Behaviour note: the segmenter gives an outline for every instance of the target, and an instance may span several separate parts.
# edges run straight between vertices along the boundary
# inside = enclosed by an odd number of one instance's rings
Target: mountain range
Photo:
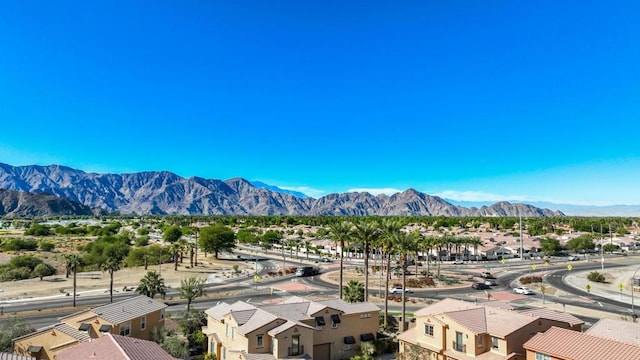
[[[94,212],[92,208],[67,199],[60,198],[60,197],[44,193],[38,194],[2,189],[0,189],[0,216],[19,217],[46,216],[75,215],[93,215],[100,212]]]
[[[500,202],[487,206],[469,208],[452,204],[439,197],[430,195],[411,189],[388,196],[383,194],[375,196],[366,192],[334,193],[319,198],[301,197],[263,187],[259,187],[242,178],[233,178],[225,181],[198,177],[184,178],[167,171],[156,171],[120,174],[106,174],[90,173],[60,165],[47,165],[13,166],[0,163],[0,189],[37,193],[46,193],[77,202],[88,207],[123,213],[159,214],[248,215],[346,215],[353,216],[376,215],[441,216],[516,216],[520,214],[525,217],[550,216],[564,216],[562,212],[539,208],[528,204]]]

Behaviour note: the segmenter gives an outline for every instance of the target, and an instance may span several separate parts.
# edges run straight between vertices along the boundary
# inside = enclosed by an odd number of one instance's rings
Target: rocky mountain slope
[[[259,215],[377,215],[490,216],[562,216],[562,213],[522,204],[500,203],[479,208],[467,208],[453,205],[442,199],[411,189],[390,196],[384,195],[374,196],[368,193],[352,193],[330,194],[317,199],[299,197],[255,186],[245,179],[236,178],[225,181],[195,177],[185,178],[166,171],[122,174],[104,174],[88,173],[60,165],[38,166],[13,166],[0,163],[0,188],[30,192],[45,192],[89,206],[124,213],[154,214]]]
[[[93,215],[94,213],[91,208],[73,201],[48,194],[42,193],[38,194],[2,189],[0,189],[0,216],[17,217],[48,216],[81,215]]]

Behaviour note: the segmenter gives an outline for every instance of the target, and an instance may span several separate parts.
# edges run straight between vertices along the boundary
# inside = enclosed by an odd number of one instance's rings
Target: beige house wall
[[[278,334],[275,338],[273,353],[275,357],[279,359],[291,357],[300,357],[298,355],[307,354],[313,359],[314,330],[299,326],[294,326]],[[299,336],[300,354],[289,356],[289,350],[293,344],[293,336]]]
[[[19,355],[35,357],[38,360],[53,360],[56,354],[62,351],[73,347],[79,344],[78,340],[56,329],[51,329],[46,331],[40,332],[19,340],[14,343],[14,352]],[[29,353],[27,350],[30,345],[38,346],[42,346],[40,353]]]
[[[359,353],[361,342],[360,335],[370,333],[376,336],[379,325],[379,311],[349,314],[342,314],[339,310],[328,308],[311,315],[313,319],[304,322],[307,324],[316,328],[313,341],[315,345],[331,343],[331,359],[336,360],[345,358],[349,358]],[[321,327],[316,327],[315,320],[316,316],[323,316],[325,320],[325,326]],[[350,345],[344,344],[344,338],[348,336],[354,336],[356,343]],[[340,316],[340,323],[332,326],[331,315],[336,315]]]
[[[111,325],[111,334],[120,335],[120,324],[114,324],[101,318],[96,314],[89,310],[84,312],[62,319],[63,322],[77,329],[78,329],[83,322],[91,325],[89,336],[93,338],[97,338],[103,336],[103,335],[99,330],[102,325]],[[131,329],[129,336],[145,340],[150,340],[153,328],[157,328],[159,329],[164,327],[164,310],[159,310],[146,315],[146,325],[144,329],[142,329],[142,317],[135,318],[130,321]]]

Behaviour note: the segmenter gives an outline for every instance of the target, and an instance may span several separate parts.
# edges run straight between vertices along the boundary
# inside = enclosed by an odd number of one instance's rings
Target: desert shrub
[[[47,236],[51,235],[51,229],[49,226],[40,224],[35,224],[25,231],[25,235],[40,236]]]
[[[23,268],[24,267],[29,269],[29,272],[33,271],[38,264],[42,263],[42,260],[33,256],[27,255],[18,256],[14,257],[10,260],[8,264],[11,269]]]
[[[48,264],[44,263],[39,263],[34,269],[32,273],[32,277],[39,277],[41,281],[43,277],[48,276],[55,275],[57,271],[54,267]]]
[[[588,276],[587,275],[588,280],[595,282],[603,283],[606,282],[605,276],[602,274],[596,271],[592,271],[594,272],[590,272]]]
[[[144,235],[135,239],[135,245],[139,247],[143,247],[148,245],[149,243],[149,237],[148,235]]]
[[[21,251],[19,250],[35,251],[38,247],[38,243],[34,240],[16,239],[12,239],[2,243],[2,249],[5,251]]]
[[[51,242],[47,241],[41,241],[38,245],[38,246],[41,251],[45,251],[49,252],[53,250],[55,248],[55,244]]]
[[[542,277],[540,276],[524,276],[526,277],[522,277],[519,279],[520,283],[524,285],[534,283],[541,283],[542,281]]]
[[[27,267],[18,267],[20,268],[15,268],[0,272],[0,281],[5,282],[3,281],[7,281],[22,280],[32,278],[32,270]]]
[[[433,278],[430,278],[426,277],[424,278],[411,278],[406,280],[407,286],[408,287],[418,287],[435,286],[435,282],[434,282]]]

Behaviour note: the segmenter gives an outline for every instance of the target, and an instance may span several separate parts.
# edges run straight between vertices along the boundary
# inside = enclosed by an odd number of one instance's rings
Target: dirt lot
[[[209,283],[221,282],[222,280],[242,275],[254,271],[254,263],[222,259],[216,260],[212,256],[205,259],[199,258],[199,265],[193,268],[188,268],[188,261],[178,267],[177,271],[173,271],[173,264],[163,264],[161,268],[157,265],[149,266],[148,270],[160,271],[166,285],[172,288],[179,287],[182,279],[190,277],[205,277]],[[5,301],[26,298],[52,296],[62,296],[73,291],[73,280],[71,275],[67,280],[63,271],[57,275],[46,277],[41,281],[37,278],[25,280],[0,283],[0,302]],[[81,272],[77,274],[77,290],[78,294],[96,292],[108,292],[109,286],[109,273],[97,271],[95,272]],[[146,272],[142,266],[135,268],[124,268],[114,273],[114,293],[123,291],[124,287],[135,288]],[[9,255],[0,254],[0,263],[8,261]],[[234,272],[233,265],[238,265],[239,274]]]

